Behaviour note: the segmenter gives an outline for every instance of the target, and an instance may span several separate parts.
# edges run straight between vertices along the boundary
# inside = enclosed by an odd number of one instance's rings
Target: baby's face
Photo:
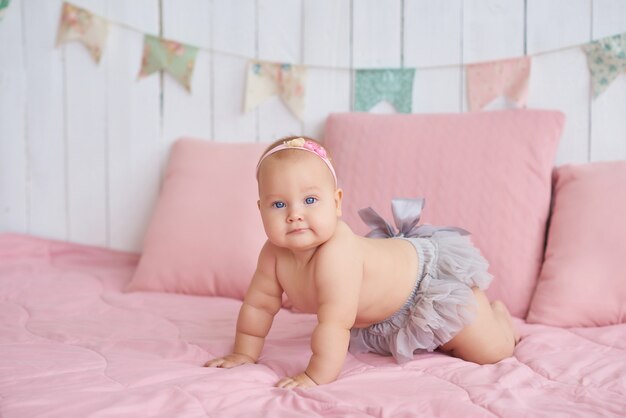
[[[275,158],[271,156],[262,162],[259,172],[259,207],[265,230],[269,240],[277,246],[298,251],[312,249],[322,244],[333,236],[341,211],[341,201],[342,193],[340,189],[336,189],[333,177],[327,166],[319,157],[304,151],[292,151],[291,155],[284,158]]]

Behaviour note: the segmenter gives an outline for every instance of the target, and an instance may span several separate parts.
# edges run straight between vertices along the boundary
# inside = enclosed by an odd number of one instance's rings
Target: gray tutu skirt
[[[411,295],[401,309],[385,320],[365,328],[352,328],[349,351],[353,353],[372,352],[384,355],[392,355],[399,364],[413,359],[414,352],[431,351],[448,342],[467,324],[473,321],[475,313],[475,301],[473,296],[472,287],[486,289],[493,278],[488,272],[488,264],[467,236],[443,231],[434,233],[428,237],[417,237],[413,238],[399,237],[394,239],[404,239],[412,243],[418,255],[419,269],[415,285]]]

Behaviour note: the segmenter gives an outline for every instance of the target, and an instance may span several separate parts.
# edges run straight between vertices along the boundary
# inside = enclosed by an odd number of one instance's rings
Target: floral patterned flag
[[[255,108],[262,102],[269,97],[275,95],[279,95],[288,108],[301,120],[303,121],[304,111],[305,88],[307,77],[307,70],[305,66],[257,61],[250,61],[248,67],[246,91],[245,104],[245,112]]]
[[[60,22],[57,35],[57,46],[69,41],[78,40],[82,42],[87,48],[96,62],[99,62],[101,57],[108,30],[108,21],[98,16],[94,15],[87,10],[75,6],[66,2],[63,6]]]
[[[0,20],[1,22],[3,18],[7,8],[8,8],[10,1],[11,0],[0,0]]]
[[[191,91],[191,79],[193,72],[198,48],[193,46],[149,35],[144,35],[144,46],[141,70],[140,68],[139,78],[145,77],[157,71],[164,69],[176,79],[189,91]]]
[[[621,73],[626,72],[626,33],[613,36],[594,41],[582,48],[586,52],[588,64],[590,70],[594,95],[596,97],[606,90],[611,82]]]
[[[467,74],[468,96],[471,111],[480,110],[497,97],[504,96],[516,103],[519,106],[525,106],[528,92],[528,85],[531,67],[531,59],[527,56],[523,57],[485,63],[471,64],[467,66]]]
[[[405,113],[410,113],[412,109],[413,85],[415,69],[364,69],[356,71],[355,88],[355,110],[360,111],[368,111],[375,105],[381,101],[385,100],[392,104],[398,112]]]

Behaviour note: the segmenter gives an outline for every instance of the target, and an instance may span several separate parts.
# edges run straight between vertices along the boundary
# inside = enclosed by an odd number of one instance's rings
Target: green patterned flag
[[[11,0],[0,0],[0,21],[2,20],[7,8],[8,8],[10,1]]]
[[[144,46],[141,69],[139,74],[139,78],[145,77],[157,71],[164,69],[175,78],[189,91],[191,91],[191,79],[193,72],[198,48],[196,47],[165,39],[149,35],[144,35]]]
[[[392,104],[398,112],[405,113],[410,113],[412,108],[413,84],[415,69],[365,69],[363,70],[356,70],[355,91],[355,110],[360,111],[368,111],[380,101],[385,100]]]
[[[594,95],[596,97],[606,90],[611,82],[621,73],[626,72],[626,34],[621,34],[594,41],[584,46],[583,48],[587,55],[588,66],[590,70]]]

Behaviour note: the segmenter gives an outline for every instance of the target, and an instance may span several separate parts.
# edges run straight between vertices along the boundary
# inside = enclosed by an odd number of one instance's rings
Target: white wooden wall
[[[464,64],[527,54],[534,55],[528,107],[559,109],[567,114],[567,123],[556,163],[626,159],[626,75],[620,76],[603,95],[592,101],[585,55],[579,48],[543,53],[626,31],[626,0],[243,0],[73,0],[75,4],[138,30],[206,48],[199,53],[190,94],[166,75],[137,80],[143,42],[142,33],[113,23],[101,62],[98,66],[78,42],[54,48],[62,0],[13,0],[0,27],[0,232],[12,231],[127,250],[138,250],[158,189],[169,145],[179,136],[188,135],[219,141],[269,141],[282,135],[303,133],[320,138],[328,112],[351,111],[353,88],[352,68],[417,66],[413,112],[467,112]],[[232,55],[208,52],[210,48],[247,57],[327,67],[310,69],[305,121],[296,120],[277,97],[270,99],[253,112],[242,113],[247,59]],[[372,111],[387,112],[392,108],[383,103]],[[505,107],[506,101],[497,101],[490,108]]]

